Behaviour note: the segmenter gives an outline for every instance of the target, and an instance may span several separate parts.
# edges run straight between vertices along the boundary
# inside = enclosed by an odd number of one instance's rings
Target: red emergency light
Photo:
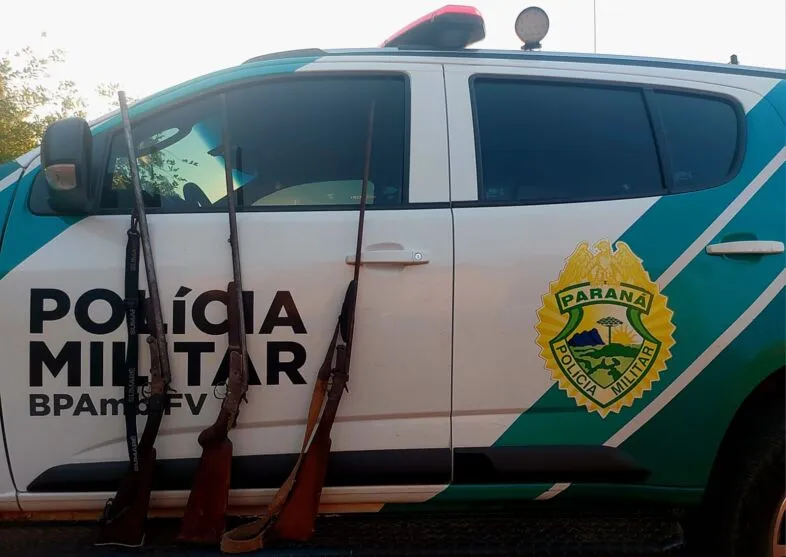
[[[426,15],[411,23],[390,37],[382,43],[381,47],[396,47],[434,49],[462,49],[485,38],[485,27],[483,18],[480,12],[474,7],[462,5],[447,5]]]

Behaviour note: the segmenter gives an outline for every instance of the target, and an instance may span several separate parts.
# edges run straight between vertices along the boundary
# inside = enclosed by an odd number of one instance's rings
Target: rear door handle
[[[361,264],[383,264],[406,265],[419,265],[429,263],[428,255],[423,250],[405,249],[378,249],[376,250],[369,250],[361,252]],[[352,265],[355,263],[355,254],[353,253],[346,256],[346,263]]]
[[[784,243],[779,241],[769,241],[752,240],[748,241],[738,241],[724,242],[708,245],[705,251],[710,255],[752,254],[757,255],[778,254],[784,252]]]

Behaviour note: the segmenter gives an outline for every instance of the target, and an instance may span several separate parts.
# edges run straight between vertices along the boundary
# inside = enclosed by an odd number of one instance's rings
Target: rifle
[[[278,540],[307,541],[312,537],[325,477],[332,442],[330,435],[340,402],[348,381],[353,337],[358,284],[373,130],[375,101],[371,102],[360,204],[353,278],[348,285],[340,314],[313,389],[301,451],[293,469],[262,517],[225,533],[221,541],[221,550],[225,553],[241,553],[260,549],[269,541]],[[340,334],[343,344],[336,343]]]
[[[217,544],[224,532],[226,508],[228,504],[233,446],[227,435],[236,423],[241,401],[245,399],[248,385],[246,338],[236,217],[231,161],[231,154],[227,118],[226,98],[223,92],[221,98],[223,114],[223,142],[230,236],[233,270],[233,280],[227,286],[227,299],[229,371],[226,395],[215,423],[200,433],[198,441],[202,448],[202,454],[177,541],[196,543]]]
[[[171,377],[166,339],[147,219],[145,211],[125,93],[118,91],[120,106],[128,152],[135,203],[131,216],[131,225],[128,232],[126,267],[126,308],[129,332],[124,401],[126,412],[126,427],[130,461],[128,470],[122,480],[116,495],[107,502],[95,545],[117,545],[135,547],[143,545],[145,535],[144,528],[148,510],[156,457],[155,442],[167,402]],[[148,415],[141,439],[136,446],[136,414],[137,394],[136,390],[137,358],[136,321],[138,302],[135,294],[138,270],[138,248],[140,236],[150,297],[145,307],[148,324],[153,323],[152,332],[147,338],[151,357],[150,380],[150,396],[147,400]]]

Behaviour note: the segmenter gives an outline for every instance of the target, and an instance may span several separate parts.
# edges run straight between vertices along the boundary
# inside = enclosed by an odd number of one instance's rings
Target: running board
[[[284,544],[268,548],[261,554],[268,556],[295,556],[378,557],[391,555],[446,556],[503,556],[544,557],[553,555],[583,557],[679,556],[683,546],[683,529],[672,513],[624,511],[586,514],[574,511],[570,514],[544,508],[516,512],[474,514],[464,513],[390,513],[320,516],[317,521],[315,538],[307,544]],[[86,555],[93,557],[117,556],[113,550],[91,547],[98,528],[91,523],[51,524],[17,524],[0,526],[0,543],[4,557],[74,557]],[[171,556],[220,555],[218,548],[197,550],[173,544],[180,522],[166,519],[151,519],[143,552]]]

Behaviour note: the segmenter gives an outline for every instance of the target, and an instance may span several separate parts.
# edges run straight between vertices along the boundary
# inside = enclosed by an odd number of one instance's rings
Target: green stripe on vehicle
[[[21,168],[18,162],[14,161],[11,161],[0,164],[0,181],[8,176],[17,170]]]
[[[783,367],[786,356],[786,341],[783,334],[786,329],[786,292],[782,291],[762,313],[680,394],[645,426],[620,446],[641,464],[654,472],[647,482],[654,484],[695,487],[703,486],[708,478],[717,450],[735,411],[751,391],[771,373]],[[660,450],[664,442],[668,443],[668,451]]]
[[[781,81],[771,91],[767,96],[767,100],[771,103],[779,114],[782,120],[786,125],[786,81]]]
[[[16,184],[19,179],[15,180],[11,177],[15,172],[21,177],[21,165],[16,161],[10,161],[0,165],[0,184],[5,180],[9,180],[9,183],[5,184],[0,191],[0,246],[2,246],[6,225],[16,190]]]
[[[30,188],[40,170],[35,170],[25,175],[17,185],[17,194],[9,215],[8,238],[4,241],[0,250],[0,280],[4,277],[29,256],[84,217],[66,217],[52,216],[42,217],[34,215],[29,211],[26,202]]]
[[[11,207],[16,191],[16,185],[13,185],[0,190],[0,246],[2,246],[2,242],[5,234],[6,226],[10,212]]]

